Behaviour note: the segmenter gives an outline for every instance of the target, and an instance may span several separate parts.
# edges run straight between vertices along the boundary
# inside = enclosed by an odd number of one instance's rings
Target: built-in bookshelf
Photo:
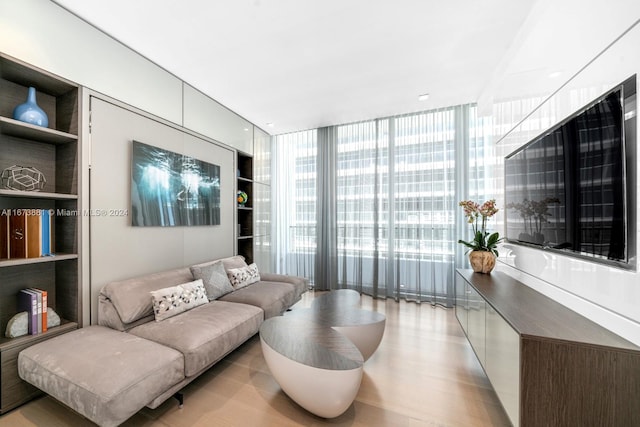
[[[37,389],[20,380],[17,373],[17,357],[21,350],[35,343],[74,329],[81,323],[80,266],[79,230],[82,216],[79,211],[80,133],[80,115],[81,89],[78,85],[0,53],[0,172],[12,166],[35,168],[44,175],[46,182],[40,191],[24,191],[5,188],[5,182],[0,183],[0,214],[4,217],[1,222],[0,257],[0,414],[5,412],[29,400],[39,393]],[[61,325],[49,329],[46,333],[10,338],[4,336],[9,319],[18,313],[18,291],[26,288],[38,288],[48,291],[48,305],[61,317]],[[26,219],[46,210],[50,216],[50,239],[51,255],[11,256],[17,252],[10,245],[20,245],[19,234],[29,229]],[[35,87],[37,104],[46,112],[50,123],[46,128],[13,119],[13,109],[26,100],[29,87]],[[25,230],[13,229],[11,224],[21,224],[17,217],[25,215]]]
[[[244,256],[247,263],[253,263],[253,208],[254,204],[253,177],[253,160],[252,156],[241,152],[237,152],[237,191],[242,191],[246,193],[248,198],[245,204],[237,203],[237,254]]]

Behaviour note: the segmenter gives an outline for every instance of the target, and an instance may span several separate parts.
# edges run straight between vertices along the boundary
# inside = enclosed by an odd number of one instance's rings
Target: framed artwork
[[[204,226],[220,224],[220,167],[194,158],[135,141],[132,142],[131,193],[131,217],[133,226]]]

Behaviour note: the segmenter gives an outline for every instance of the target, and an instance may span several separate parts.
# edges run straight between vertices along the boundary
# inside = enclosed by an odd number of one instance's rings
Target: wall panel
[[[92,322],[96,321],[97,297],[102,286],[112,281],[185,266],[210,259],[233,255],[234,237],[234,186],[233,151],[121,107],[94,97],[91,101],[92,120],[90,190],[90,238],[92,313]],[[132,227],[130,215],[108,214],[113,210],[130,210],[131,150],[132,139],[219,165],[221,178],[221,226],[181,227]],[[104,210],[107,214],[97,214]]]
[[[187,84],[184,84],[184,127],[188,128],[228,145],[232,146],[241,151],[248,154],[253,154],[253,125],[239,116]]]

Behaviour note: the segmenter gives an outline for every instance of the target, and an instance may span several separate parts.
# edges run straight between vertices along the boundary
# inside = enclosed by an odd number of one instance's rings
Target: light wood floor
[[[510,426],[508,419],[479,364],[457,321],[453,310],[412,303],[376,300],[363,295],[361,307],[384,313],[387,319],[385,334],[379,348],[366,363],[362,384],[354,404],[340,417],[327,420],[312,415],[297,405],[284,394],[269,372],[262,355],[258,335],[252,338],[184,389],[185,405],[181,410],[173,398],[154,410],[144,409],[127,421],[124,426],[182,427],[187,426],[367,426],[446,427],[453,426]],[[42,397],[0,417],[0,427],[45,426],[89,426],[93,424],[49,397]],[[309,306],[315,295],[309,291],[293,309]]]

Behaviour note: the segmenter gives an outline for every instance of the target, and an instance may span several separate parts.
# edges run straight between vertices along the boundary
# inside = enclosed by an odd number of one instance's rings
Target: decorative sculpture
[[[43,173],[34,167],[26,167],[17,165],[13,165],[3,170],[0,179],[1,186],[8,189],[26,191],[39,191],[43,189],[46,183],[46,179]]]

